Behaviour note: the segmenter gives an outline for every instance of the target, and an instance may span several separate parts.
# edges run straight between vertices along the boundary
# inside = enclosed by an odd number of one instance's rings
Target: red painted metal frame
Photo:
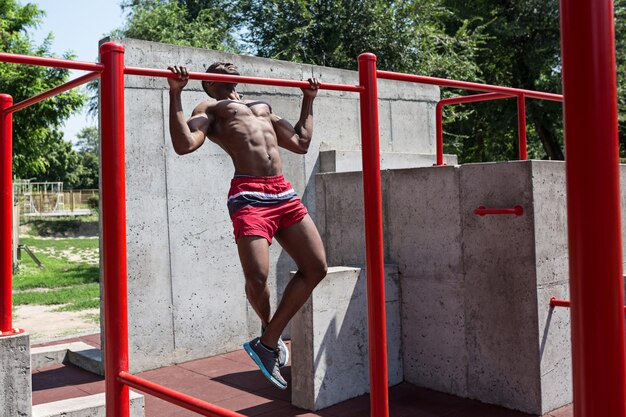
[[[128,373],[127,275],[126,266],[125,183],[124,158],[124,74],[164,77],[175,77],[170,71],[140,68],[124,67],[123,60],[124,48],[119,44],[107,43],[101,46],[101,56],[105,69],[101,76],[102,98],[101,104],[102,148],[102,204],[105,332],[106,338],[105,348],[107,417],[129,417],[129,403],[128,386],[133,387],[198,413],[209,416],[238,417],[242,415],[210,404],[135,376]],[[310,87],[309,82],[200,73],[189,73],[191,79],[273,85],[303,88]],[[384,367],[384,405],[388,409],[387,397],[386,342],[381,349],[375,345],[371,350],[371,367],[378,370]],[[366,90],[359,86],[332,84],[320,84],[321,89],[349,91],[362,93]],[[378,155],[378,144],[377,113],[375,113],[375,141],[363,146],[373,154]],[[382,284],[382,319],[384,324],[384,275],[380,274],[378,278]],[[382,206],[380,202],[380,169],[374,173],[378,179],[379,211]],[[375,377],[370,384],[383,386],[376,372]],[[373,408],[372,417],[387,417],[388,413],[377,413]],[[378,220],[382,237],[382,216],[379,212]],[[371,387],[373,397],[382,388]],[[381,316],[379,305],[376,313],[377,319]],[[375,68],[370,73],[375,80]],[[374,86],[374,104],[377,99]],[[382,359],[374,356],[383,354]],[[376,152],[370,150],[373,145]],[[372,341],[380,338],[372,337]],[[377,404],[376,409],[382,408]]]
[[[526,118],[526,112],[525,95],[521,94],[517,96],[518,116],[518,140],[519,160],[528,160],[527,147],[527,141]]]
[[[562,52],[562,68],[566,162],[567,205],[571,311],[574,416],[579,417],[626,417],[626,378],[624,320],[624,288],[622,272],[622,256],[616,78],[613,3],[609,0],[560,0]]]
[[[68,82],[53,88],[15,104],[4,110],[9,113],[12,113],[20,110],[42,101],[48,98],[84,84],[92,80],[100,77],[100,72],[91,72]]]
[[[168,388],[162,386],[142,378],[122,371],[117,379],[122,383],[131,387],[169,402],[199,414],[211,417],[244,417],[244,415],[212,404]]]
[[[476,91],[500,93],[517,96],[523,94],[528,97],[553,101],[562,101],[564,96],[557,94],[516,88],[506,87],[455,80],[409,74],[377,70],[377,78],[384,79],[411,82],[449,87],[457,88]]]
[[[571,307],[571,302],[570,300],[556,299],[555,297],[551,297],[550,300],[550,307],[567,307],[567,308]],[[626,306],[624,306],[624,312],[626,315]]]
[[[444,165],[443,156],[444,153],[443,148],[443,107],[447,105],[461,104],[509,98],[515,97],[514,95],[499,93],[485,93],[483,94],[476,94],[465,96],[454,97],[442,99],[436,104],[436,165],[440,166]]]
[[[0,234],[0,331],[2,335],[13,332],[12,321],[12,213],[13,209],[12,182],[12,115],[4,111],[11,106],[13,101],[11,95],[0,94]]]
[[[128,342],[126,228],[124,130],[124,47],[114,43],[104,43],[100,49],[100,56],[105,69],[101,76],[101,101],[100,105],[101,129],[101,178],[103,283],[105,349],[104,355],[105,365],[106,417],[129,417],[129,387],[117,379],[120,372],[128,372]]]
[[[370,408],[372,417],[389,417],[388,390],[388,377],[384,264],[382,217],[382,199],[380,166],[378,100],[376,69],[376,56],[368,52],[358,56],[359,76],[360,85],[365,88],[360,97],[361,130],[362,140],[362,156],[366,249],[366,267],[368,314],[368,340],[370,364]]]
[[[301,88],[309,88],[311,84],[307,81],[300,81],[281,79],[266,78],[245,76],[240,76],[221,74],[190,72],[189,79],[212,81],[240,83]],[[154,77],[173,78],[178,77],[170,71],[166,70],[135,67],[126,67],[124,71],[126,75],[152,76]],[[362,92],[364,87],[350,85],[326,83],[321,83],[319,89],[328,90],[332,90],[354,92]]]
[[[98,63],[85,62],[53,58],[42,57],[5,53],[0,53],[0,62],[31,65],[80,70],[102,72],[104,68],[102,64]]]
[[[512,208],[487,208],[483,206],[478,207],[474,210],[474,214],[481,216],[490,215],[512,214],[518,216],[523,215],[524,211],[522,205],[517,205]]]

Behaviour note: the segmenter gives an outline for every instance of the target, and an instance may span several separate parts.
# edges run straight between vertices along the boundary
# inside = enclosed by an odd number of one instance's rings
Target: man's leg
[[[261,338],[262,343],[276,349],[278,339],[289,321],[308,299],[316,285],[326,276],[327,270],[326,256],[322,241],[318,231],[310,216],[306,215],[302,221],[279,232],[275,235],[276,239],[297,264],[298,270],[286,287],[278,307]]]
[[[249,302],[261,320],[263,326],[267,326],[270,321],[270,294],[266,284],[268,275],[269,265],[269,243],[265,238],[258,236],[242,236],[237,241],[238,251],[246,282],[245,287],[246,294]]]

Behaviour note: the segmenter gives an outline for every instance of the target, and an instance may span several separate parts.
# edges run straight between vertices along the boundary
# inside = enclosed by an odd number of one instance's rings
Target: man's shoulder
[[[216,103],[215,101],[205,100],[196,105],[194,109],[194,114],[205,112],[205,113],[210,111],[215,107]]]

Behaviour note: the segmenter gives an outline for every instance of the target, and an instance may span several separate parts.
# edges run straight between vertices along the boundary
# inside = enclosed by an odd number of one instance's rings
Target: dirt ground
[[[60,306],[23,305],[15,307],[13,321],[13,327],[25,329],[29,333],[31,344],[36,343],[40,343],[100,332],[100,326],[95,318],[99,317],[99,309],[84,310],[78,312],[66,311],[60,312],[52,311]]]

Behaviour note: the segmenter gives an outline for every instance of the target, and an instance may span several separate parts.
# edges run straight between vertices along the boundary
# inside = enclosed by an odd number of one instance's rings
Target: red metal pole
[[[0,298],[0,334],[12,331],[12,212],[13,208],[12,183],[12,115],[4,110],[12,105],[12,96],[0,93],[0,232],[0,287],[1,291]]]
[[[443,133],[442,114],[442,110],[444,103],[441,101],[439,101],[436,106],[436,166],[444,166],[443,157]]]
[[[152,382],[140,377],[122,371],[118,379],[122,382],[138,390],[149,394],[204,416],[213,417],[245,417],[244,415],[215,405],[198,399]]]
[[[483,206],[478,207],[474,210],[474,214],[481,216],[490,215],[512,214],[518,216],[523,215],[524,211],[522,206],[518,205],[512,208],[487,208]]]
[[[359,75],[360,85],[366,88],[360,95],[363,179],[365,226],[368,312],[368,334],[370,369],[370,408],[372,417],[389,417],[386,325],[383,238],[382,221],[382,200],[379,145],[378,100],[376,70],[376,55],[368,53],[358,56]]]
[[[625,378],[624,296],[622,266],[617,114],[616,73],[613,4],[611,0],[561,0],[562,77],[563,81],[569,252],[574,410],[575,417],[626,417]]]
[[[100,72],[92,72],[43,92],[13,105],[5,111],[12,113],[30,106],[50,97],[54,96],[71,89],[86,83],[92,80],[100,77]]]
[[[102,238],[104,290],[104,312],[106,413],[107,417],[129,417],[129,388],[118,380],[119,373],[128,371],[128,345],[126,243],[125,172],[124,141],[124,47],[118,44],[107,42],[100,47],[101,60],[105,68],[101,77],[101,103],[100,107],[102,140],[101,147]]]
[[[520,93],[517,97],[518,113],[518,134],[519,152],[519,156],[520,160],[527,160],[527,145],[526,116],[526,112],[525,95]]]
[[[282,79],[230,75],[226,74],[207,73],[189,72],[189,79],[200,80],[241,83],[301,88],[306,88],[310,86],[309,81],[301,81]],[[128,75],[149,76],[155,77],[174,78],[177,76],[168,70],[136,67],[126,67],[124,72]],[[325,90],[330,90],[356,92],[360,92],[364,89],[360,86],[342,84],[322,83],[319,88]]]
[[[377,73],[378,78],[426,84],[443,86],[477,91],[501,93],[512,95],[524,94],[529,97],[554,101],[563,101],[563,96],[558,94],[548,93],[531,90],[499,86],[470,82],[425,76],[384,71],[379,70]]]
[[[41,66],[72,69],[77,70],[94,71],[101,72],[103,68],[102,64],[53,58],[6,53],[0,53],[0,62]]]

